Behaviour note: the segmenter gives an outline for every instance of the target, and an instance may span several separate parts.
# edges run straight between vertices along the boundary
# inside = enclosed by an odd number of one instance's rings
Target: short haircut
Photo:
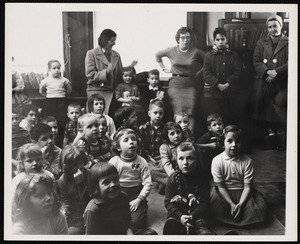
[[[175,122],[171,121],[169,122],[167,122],[164,127],[162,135],[163,139],[163,142],[166,144],[170,144],[170,141],[168,135],[168,131],[170,130],[174,130],[179,129],[181,132],[183,138],[183,132],[181,126]]]
[[[23,145],[19,148],[18,153],[17,159],[21,161],[22,163],[25,159],[25,157],[29,157],[42,156],[42,152],[40,148],[37,143],[28,143]]]
[[[53,59],[49,61],[47,65],[49,71],[51,68],[53,63],[58,63],[61,67],[61,64],[58,60],[54,59]]]
[[[79,117],[78,120],[77,125],[78,123],[78,128],[82,128],[83,127],[85,122],[87,121],[85,120],[92,119],[93,119],[97,121],[97,117],[92,114],[88,113],[86,114],[84,114]]]
[[[153,69],[149,71],[148,73],[148,77],[149,79],[150,75],[155,75],[159,76],[159,71],[157,69]]]
[[[179,43],[180,35],[181,34],[183,34],[190,33],[191,39],[192,40],[194,36],[194,32],[188,27],[182,27],[176,32],[175,39],[177,43]]]
[[[25,104],[22,109],[22,115],[25,117],[27,117],[28,113],[31,111],[37,112],[35,113],[38,114],[38,107],[32,104]]]
[[[157,106],[164,109],[164,104],[162,100],[158,98],[154,98],[156,99],[151,99],[149,103],[149,111],[152,110],[153,106]]]
[[[98,39],[98,43],[101,48],[102,46],[102,48],[106,46],[108,42],[112,37],[116,37],[117,35],[113,30],[109,29],[104,29],[101,33]]]
[[[112,142],[112,150],[113,150],[115,154],[120,154],[119,150],[120,146],[120,143],[119,142],[121,137],[126,134],[134,134],[136,136],[137,142],[138,144],[138,139],[137,135],[135,131],[129,128],[126,128],[122,129],[116,133]]]
[[[42,123],[39,123],[33,127],[30,132],[31,138],[33,140],[38,141],[38,140],[42,134],[49,133],[49,131],[52,135],[52,130],[50,126],[46,124]]]
[[[207,126],[210,126],[213,121],[221,121],[223,124],[223,121],[219,114],[215,113],[211,114],[207,117]]]
[[[40,119],[40,123],[49,124],[47,123],[53,122],[57,122],[56,118],[52,116],[48,116],[44,117]]]
[[[79,103],[75,102],[71,103],[70,103],[67,108],[67,109],[71,108],[75,108],[79,107],[81,111],[81,105]]]
[[[243,133],[241,129],[240,129],[235,125],[229,125],[225,127],[224,130],[224,136],[226,139],[227,134],[230,132],[234,133],[236,137],[237,136],[242,142],[243,138]]]
[[[96,100],[97,101],[103,101],[104,108],[102,109],[105,110],[106,103],[104,97],[97,93],[92,95],[88,98],[87,102],[87,106],[89,110],[89,112],[93,112],[94,101]]]
[[[185,117],[189,118],[189,116],[185,111],[179,110],[174,113],[174,117],[173,118],[175,122],[176,120],[176,119],[178,116]]]
[[[225,29],[220,27],[219,27],[215,28],[215,29],[213,33],[213,38],[215,39],[218,34],[223,35],[227,38],[227,34]]]
[[[98,162],[100,163],[96,163],[90,170],[89,173],[88,182],[88,186],[90,194],[95,198],[100,196],[99,185],[99,180],[104,177],[107,176],[114,174],[116,174],[119,176],[117,169],[111,164],[107,162]]]
[[[123,125],[123,120],[127,120],[134,111],[135,113],[135,111],[134,107],[130,106],[123,106],[119,108],[115,113],[115,118],[118,124]]]
[[[193,151],[197,152],[197,151],[193,143],[188,141],[185,141],[181,143],[177,146],[176,150],[177,152],[180,151]]]

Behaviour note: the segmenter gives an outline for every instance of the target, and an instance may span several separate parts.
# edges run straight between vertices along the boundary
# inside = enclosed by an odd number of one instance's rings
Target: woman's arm
[[[168,48],[157,52],[155,55],[156,60],[160,66],[163,71],[167,73],[171,73],[171,70],[166,68],[162,60],[163,57],[168,57],[168,55],[170,48]]]

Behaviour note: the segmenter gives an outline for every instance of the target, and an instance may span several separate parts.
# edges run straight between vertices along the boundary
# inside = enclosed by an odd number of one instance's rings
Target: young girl
[[[106,118],[107,122],[108,129],[107,134],[111,139],[116,130],[114,121],[113,120],[109,115],[105,114],[104,113],[106,104],[105,103],[105,98],[98,94],[94,94],[89,97],[87,101],[88,112],[89,112],[94,115],[98,118],[103,115]]]
[[[68,234],[84,234],[85,232],[84,227],[83,214],[86,206],[90,199],[87,189],[87,185],[88,179],[87,171],[84,166],[87,162],[87,158],[85,154],[84,150],[81,149],[72,145],[67,145],[62,151],[60,159],[61,163],[64,167],[64,172],[58,180],[57,184],[57,188],[59,200],[62,204],[62,210],[67,218],[68,228]]]
[[[146,160],[138,155],[137,154],[138,144],[138,140],[135,132],[131,129],[127,128],[119,131],[116,135],[113,142],[113,148],[118,155],[113,157],[109,162],[116,167],[119,173],[120,177],[120,182],[121,190],[125,192],[129,196],[131,217],[132,217],[133,227],[137,229],[145,228],[147,224],[147,209],[148,207],[146,198],[150,193],[152,185],[152,182],[148,165]]]
[[[163,132],[163,142],[164,142],[160,147],[159,152],[160,150],[161,161],[164,168],[168,176],[175,172],[176,162],[176,146],[178,146],[183,140],[184,142],[182,127],[181,129],[180,125],[174,122],[169,122],[165,124]]]
[[[67,113],[66,104],[66,97],[71,93],[72,89],[71,82],[66,78],[61,76],[61,63],[57,60],[50,60],[48,63],[48,77],[41,81],[39,89],[40,94],[46,97],[42,109],[42,117],[47,116],[54,116],[58,123],[58,127],[59,135],[63,134],[66,118],[66,111]]]
[[[211,202],[213,211],[215,216],[219,221],[233,225],[242,226],[265,221],[266,215],[266,204],[261,194],[252,188],[251,185],[253,181],[254,167],[252,160],[247,156],[243,154],[242,147],[242,131],[234,125],[229,125],[224,130],[225,139],[224,141],[225,151],[214,158],[212,162],[211,170],[216,187],[214,189],[211,196]]]
[[[164,226],[163,234],[167,235],[182,234],[184,235],[189,234],[205,235],[214,234],[208,227],[208,225],[205,219],[210,216],[210,191],[209,182],[206,177],[202,177],[204,173],[201,168],[200,158],[194,146],[191,142],[183,142],[176,147],[177,156],[177,164],[174,173],[168,178],[165,195],[165,206],[168,212],[168,219]]]
[[[108,128],[107,123],[107,121],[104,115],[101,115],[98,120],[99,126],[99,139],[101,142],[101,160],[107,161],[110,160],[113,155],[113,153],[111,147],[112,142],[110,138],[107,135]]]
[[[122,106],[127,105],[131,105],[133,106],[135,101],[138,101],[140,98],[140,93],[138,89],[137,85],[133,84],[132,82],[134,78],[135,72],[133,67],[131,66],[127,66],[129,67],[123,67],[122,72],[123,82],[119,84],[118,85],[115,90],[116,98],[118,102],[122,103]],[[124,96],[124,92],[129,92],[129,96]]]
[[[28,234],[32,235],[37,234],[43,234],[47,235],[54,234],[67,234],[67,223],[65,217],[59,208],[59,204],[56,195],[53,181],[50,177],[38,175],[29,175],[19,183],[16,189],[12,209],[13,226],[12,231],[13,234],[21,235]]]

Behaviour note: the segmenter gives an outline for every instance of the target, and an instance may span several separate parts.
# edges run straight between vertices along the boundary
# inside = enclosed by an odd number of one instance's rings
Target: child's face
[[[164,114],[164,112],[163,108],[155,105],[152,105],[151,111],[150,109],[148,112],[148,116],[150,117],[150,121],[155,125],[159,125],[160,124]]]
[[[237,135],[233,132],[228,132],[225,138],[224,145],[226,154],[230,157],[235,157],[239,155],[240,154],[242,145],[239,136],[235,136]]]
[[[31,125],[35,125],[37,121],[37,113],[34,111],[32,110],[31,109],[25,118],[25,120],[27,120]]]
[[[99,188],[100,198],[104,200],[112,200],[119,196],[120,190],[119,175],[114,173],[107,176],[103,176],[103,177],[99,179]]]
[[[68,108],[67,117],[73,122],[77,122],[78,119],[81,114],[81,110],[80,107],[70,107]]]
[[[137,118],[135,110],[134,112],[132,112],[130,116],[129,116],[127,120],[124,120],[123,125],[124,128],[136,128],[137,126]]]
[[[157,87],[159,82],[159,77],[158,75],[150,74],[150,75],[147,79],[148,82],[150,86],[155,87]]]
[[[40,148],[47,147],[52,147],[54,144],[54,138],[52,132],[45,132],[47,133],[42,133],[38,139],[38,141],[37,142]]]
[[[34,193],[32,193],[29,200],[32,205],[33,210],[40,215],[44,216],[48,214],[52,211],[54,202],[54,198],[52,189],[48,189],[50,188],[46,185],[42,183],[37,183],[35,189]]]
[[[223,122],[219,120],[220,121],[212,121],[210,125],[209,127],[208,125],[208,130],[211,131],[214,136],[221,136],[223,133],[224,126]]]
[[[51,128],[52,130],[53,138],[56,139],[58,134],[58,129],[57,122],[56,121],[52,121],[52,122],[47,123]]]
[[[182,141],[182,134],[180,130],[181,129],[170,129],[172,130],[168,130],[168,137],[171,144],[176,146],[177,145]]]
[[[187,175],[193,173],[195,169],[197,164],[196,160],[196,156],[195,151],[191,150],[187,151],[182,151],[178,150],[177,153],[177,161],[180,171],[181,169],[182,174],[186,174]]]
[[[183,131],[184,131],[188,128],[189,124],[189,120],[188,116],[184,116],[178,115],[177,117],[176,115],[175,122],[179,124]]]
[[[57,78],[61,77],[61,65],[59,63],[55,62],[56,63],[52,63],[51,66],[50,70],[49,70],[52,76],[52,77]]]
[[[227,40],[226,36],[225,36],[221,34],[217,34],[215,40],[214,38],[214,42],[218,49],[219,48],[221,49],[226,47]]]
[[[38,155],[36,155],[29,157],[26,155],[23,162],[24,169],[27,175],[28,174],[34,173],[38,173],[40,172],[42,168],[43,160],[42,154]]]
[[[74,174],[79,170],[77,169],[81,169],[83,167],[83,163],[80,159],[76,159],[71,163],[70,167],[71,173]]]
[[[14,130],[18,128],[19,127],[20,119],[19,115],[14,113],[12,113],[12,127]]]
[[[104,138],[106,133],[107,133],[108,129],[107,122],[105,118],[100,118],[99,121],[99,136],[100,138]]]
[[[103,100],[101,100],[95,99],[93,105],[93,112],[96,114],[102,114],[104,110],[104,104]]]
[[[92,119],[87,119],[84,123],[82,127],[82,131],[86,139],[97,139],[99,136],[99,126],[98,122],[96,118],[90,118]]]
[[[123,81],[126,83],[131,83],[133,75],[132,76],[132,71],[127,71],[123,72]]]
[[[132,133],[126,133],[120,137],[119,140],[119,146],[120,154],[125,157],[128,158],[130,158],[136,155],[137,147],[138,147],[136,135]]]

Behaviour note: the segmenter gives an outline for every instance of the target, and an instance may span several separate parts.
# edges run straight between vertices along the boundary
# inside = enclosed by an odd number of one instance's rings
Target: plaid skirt
[[[212,212],[215,218],[221,222],[237,226],[243,226],[261,222],[265,221],[266,217],[266,203],[262,195],[256,190],[252,188],[251,190],[251,194],[249,198],[244,206],[241,210],[242,211],[240,217],[234,220],[230,213],[230,208],[229,204],[222,199],[219,194],[216,187],[214,187],[211,196],[211,202]],[[236,205],[239,201],[243,190],[228,190],[229,195],[232,200]]]

